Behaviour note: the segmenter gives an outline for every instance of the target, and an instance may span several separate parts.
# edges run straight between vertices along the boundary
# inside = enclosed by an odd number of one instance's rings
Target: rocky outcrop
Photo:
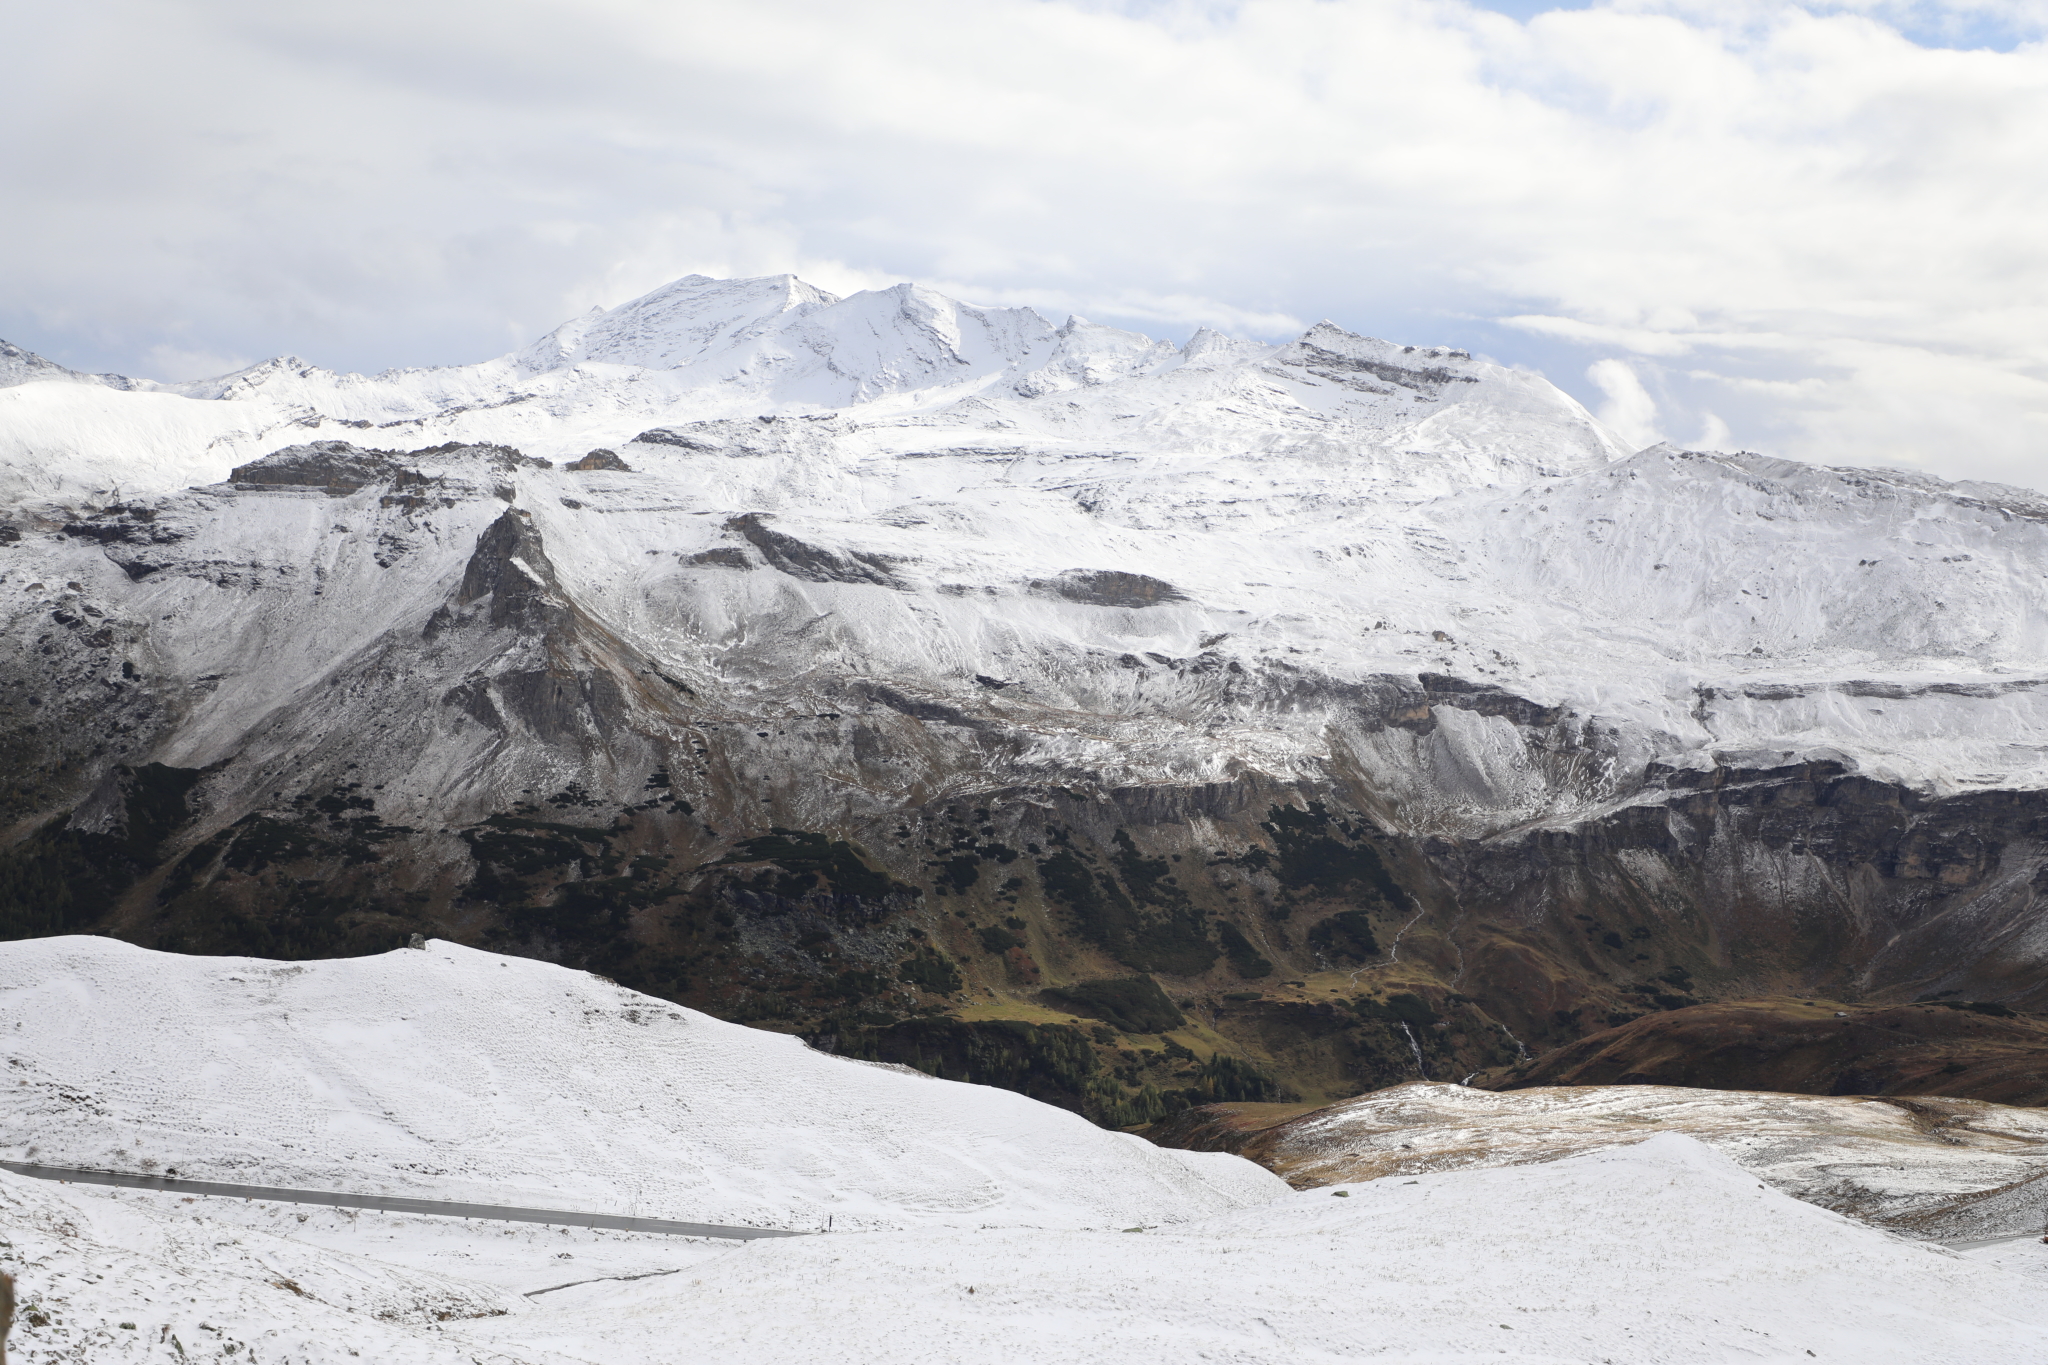
[[[756,548],[769,567],[804,581],[894,586],[895,581],[887,559],[871,554],[837,552],[773,529],[768,523],[773,518],[767,513],[749,513],[729,519],[723,526]]]
[[[249,489],[280,488],[316,488],[338,497],[366,486],[391,480],[400,470],[397,451],[361,449],[346,441],[326,440],[285,448],[253,462],[235,468],[229,476],[232,484]]]
[[[1103,569],[1070,569],[1051,579],[1034,580],[1030,585],[1032,590],[1041,594],[1087,605],[1108,607],[1139,608],[1186,600],[1186,595],[1169,583],[1143,574]]]
[[[530,513],[510,507],[478,539],[454,601],[464,608],[488,596],[492,626],[542,628],[559,618],[565,609],[555,569],[546,553]]]
[[[425,457],[443,465],[467,463],[498,472],[552,468],[551,463],[503,445],[455,443],[408,452],[357,447],[346,440],[323,440],[287,447],[233,469],[228,481],[243,492],[310,487],[340,498],[367,486],[390,484],[398,489],[415,488],[442,481],[419,471]]]

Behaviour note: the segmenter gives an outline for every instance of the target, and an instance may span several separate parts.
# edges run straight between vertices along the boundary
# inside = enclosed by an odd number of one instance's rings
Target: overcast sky
[[[1181,339],[1198,323],[1275,340],[1319,319],[1410,343],[1449,344],[1544,371],[1630,437],[2048,486],[2048,0],[1612,0],[1563,6],[1497,0],[659,0],[74,0],[41,6],[6,0],[0,86],[10,127],[0,158],[0,336],[78,368],[188,379],[288,351],[338,370],[469,362],[508,351],[594,303],[614,305],[682,274],[795,273],[838,293],[912,278],[977,303],[1024,303]]]

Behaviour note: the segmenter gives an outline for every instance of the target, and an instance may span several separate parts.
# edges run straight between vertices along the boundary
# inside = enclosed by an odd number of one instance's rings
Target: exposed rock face
[[[1878,1006],[1792,1001],[1707,1004],[1654,1014],[1566,1045],[1491,1082],[1509,1086],[1643,1084],[1739,1088],[1753,1086],[1794,1093],[1846,1095],[1959,1096],[2019,1105],[2048,1105],[2048,1024],[1995,1003],[1952,998],[1910,1005]]]
[[[885,558],[870,554],[843,554],[804,541],[769,527],[770,515],[756,512],[735,517],[727,521],[724,527],[755,547],[769,566],[795,578],[814,583],[859,583],[888,586],[894,583]]]
[[[316,487],[339,497],[371,484],[393,479],[398,472],[396,452],[359,449],[347,441],[324,440],[282,450],[232,470],[230,478],[235,484],[253,487]]]
[[[549,560],[530,513],[508,508],[478,539],[455,599],[457,606],[467,606],[489,596],[491,625],[539,628],[553,623],[566,610],[553,564]]]
[[[1186,596],[1170,584],[1146,575],[1112,570],[1075,570],[1066,571],[1054,579],[1033,581],[1033,589],[1067,600],[1096,606],[1142,608],[1162,603],[1186,600]]]
[[[1352,335],[1328,323],[1322,323],[1274,356],[1275,363],[1297,365],[1309,372],[1351,388],[1379,394],[1389,393],[1390,386],[1411,391],[1419,397],[1436,398],[1448,384],[1479,382],[1475,376],[1458,373],[1435,360],[1471,361],[1468,352],[1438,348],[1398,347]]]

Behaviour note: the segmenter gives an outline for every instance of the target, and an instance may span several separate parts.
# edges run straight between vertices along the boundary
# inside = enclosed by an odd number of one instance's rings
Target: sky
[[[1406,343],[1452,345],[1548,375],[1640,445],[1654,441],[2048,486],[2048,0],[1588,0],[862,0],[354,0],[343,6],[253,0],[7,0],[0,91],[12,132],[0,147],[0,337],[77,368],[186,380],[288,352],[341,371],[471,362],[507,352],[595,304],[613,306],[679,276],[793,273],[840,294],[912,279],[978,304],[1024,304],[1180,339],[1200,325],[1277,341],[1320,319]]]

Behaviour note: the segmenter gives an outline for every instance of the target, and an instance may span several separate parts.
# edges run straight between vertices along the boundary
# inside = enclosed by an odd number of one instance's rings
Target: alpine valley
[[[484,364],[359,376],[287,359],[180,386],[75,372],[0,345],[0,936],[101,934],[173,952],[303,959],[382,953],[419,935],[598,972],[627,988],[844,1053],[1014,1089],[1122,1128],[1207,1102],[1322,1104],[1404,1081],[1619,1082],[2048,1103],[2048,534],[2048,498],[2020,489],[1661,446],[1634,452],[1540,375],[1320,325],[1277,347],[1200,331],[1182,347],[1080,320],[965,305],[911,284],[839,298],[790,278],[686,278]]]

